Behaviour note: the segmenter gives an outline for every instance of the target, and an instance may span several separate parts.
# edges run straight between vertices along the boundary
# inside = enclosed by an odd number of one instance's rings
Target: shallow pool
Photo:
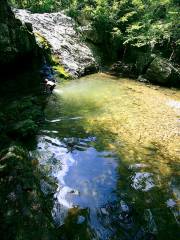
[[[110,239],[114,240],[118,239],[178,239],[179,215],[178,201],[179,197],[179,164],[180,148],[179,143],[180,111],[178,107],[180,103],[180,93],[174,90],[146,85],[127,79],[120,79],[104,74],[95,74],[79,79],[59,84],[50,98],[45,114],[46,121],[38,137],[37,149],[33,152],[38,158],[41,166],[49,176],[53,176],[58,184],[58,188],[54,195],[54,206],[52,210],[54,221],[61,233],[62,239],[98,239],[103,240]],[[42,181],[42,188],[45,194],[48,192],[48,184]]]

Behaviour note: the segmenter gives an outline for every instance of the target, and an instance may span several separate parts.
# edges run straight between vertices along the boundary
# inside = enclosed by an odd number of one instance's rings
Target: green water
[[[178,174],[179,164],[179,123],[180,109],[179,105],[180,95],[178,91],[149,86],[126,79],[120,79],[104,74],[94,74],[80,79],[58,84],[58,85],[50,99],[45,113],[46,121],[38,137],[38,145],[34,154],[38,157],[40,164],[49,176],[53,176],[59,185],[54,197],[54,207],[51,213],[63,239],[91,239],[111,240],[128,239],[179,239],[179,213],[178,203],[179,189],[179,178]],[[42,182],[42,188],[46,195],[49,188],[47,184]]]

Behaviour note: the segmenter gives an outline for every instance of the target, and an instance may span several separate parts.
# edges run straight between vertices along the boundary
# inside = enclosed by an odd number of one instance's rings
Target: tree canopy
[[[75,18],[82,14],[91,20],[92,25],[97,31],[99,38],[103,38],[108,44],[111,43],[115,48],[120,45],[138,47],[138,48],[147,46],[152,49],[157,45],[161,48],[165,46],[168,50],[169,58],[174,58],[172,52],[179,51],[180,45],[180,2],[177,0],[11,0],[11,2],[14,6],[22,8],[27,8],[33,11],[38,12],[48,11],[49,12],[56,11],[64,9],[71,16]]]

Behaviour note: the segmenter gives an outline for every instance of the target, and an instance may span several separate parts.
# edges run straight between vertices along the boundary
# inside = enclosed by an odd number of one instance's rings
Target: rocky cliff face
[[[38,39],[40,35],[47,40],[47,42],[51,49],[51,53],[59,57],[59,63],[63,65],[66,71],[67,71],[74,77],[78,77],[87,73],[94,71],[96,67],[96,62],[92,52],[87,45],[83,42],[81,32],[77,31],[75,23],[72,18],[68,17],[60,12],[56,13],[32,14],[31,12],[24,10],[14,10],[16,17],[18,18],[23,22],[27,22],[32,24],[34,32]]]
[[[1,0],[0,3],[0,64],[7,64],[13,61],[18,57],[24,56],[29,54],[33,52],[36,47],[36,44],[34,36],[31,31],[30,25],[22,24],[21,21],[16,19],[13,12],[11,10],[7,3],[7,0]]]

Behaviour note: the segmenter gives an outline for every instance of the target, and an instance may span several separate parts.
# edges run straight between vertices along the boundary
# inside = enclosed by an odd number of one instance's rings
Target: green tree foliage
[[[147,47],[151,48],[152,50],[157,47],[160,48],[166,48],[168,57],[171,59],[178,54],[180,47],[180,3],[176,0],[79,0],[81,1],[71,0],[69,5],[70,15],[73,11],[73,16],[83,14],[87,16],[92,20],[92,24],[99,34],[99,38],[104,40],[105,45],[113,46],[114,50],[123,44],[125,48],[130,46],[138,48]]]
[[[60,10],[62,7],[65,0],[60,1],[56,0],[9,0],[10,4],[15,7],[19,8],[23,8],[31,10],[34,12],[51,12],[56,10]]]
[[[128,46],[141,48],[142,47],[149,47],[153,49],[158,46],[159,47],[165,46],[168,50],[169,58],[171,59],[178,54],[174,54],[180,49],[180,4],[178,0],[10,0],[16,6],[30,9],[37,12],[44,11],[56,11],[64,8],[70,15],[76,19],[79,16],[84,16],[91,20],[92,26],[96,29],[99,36],[99,39],[104,41],[105,46],[108,45],[114,47],[115,49],[122,45],[126,48]]]

